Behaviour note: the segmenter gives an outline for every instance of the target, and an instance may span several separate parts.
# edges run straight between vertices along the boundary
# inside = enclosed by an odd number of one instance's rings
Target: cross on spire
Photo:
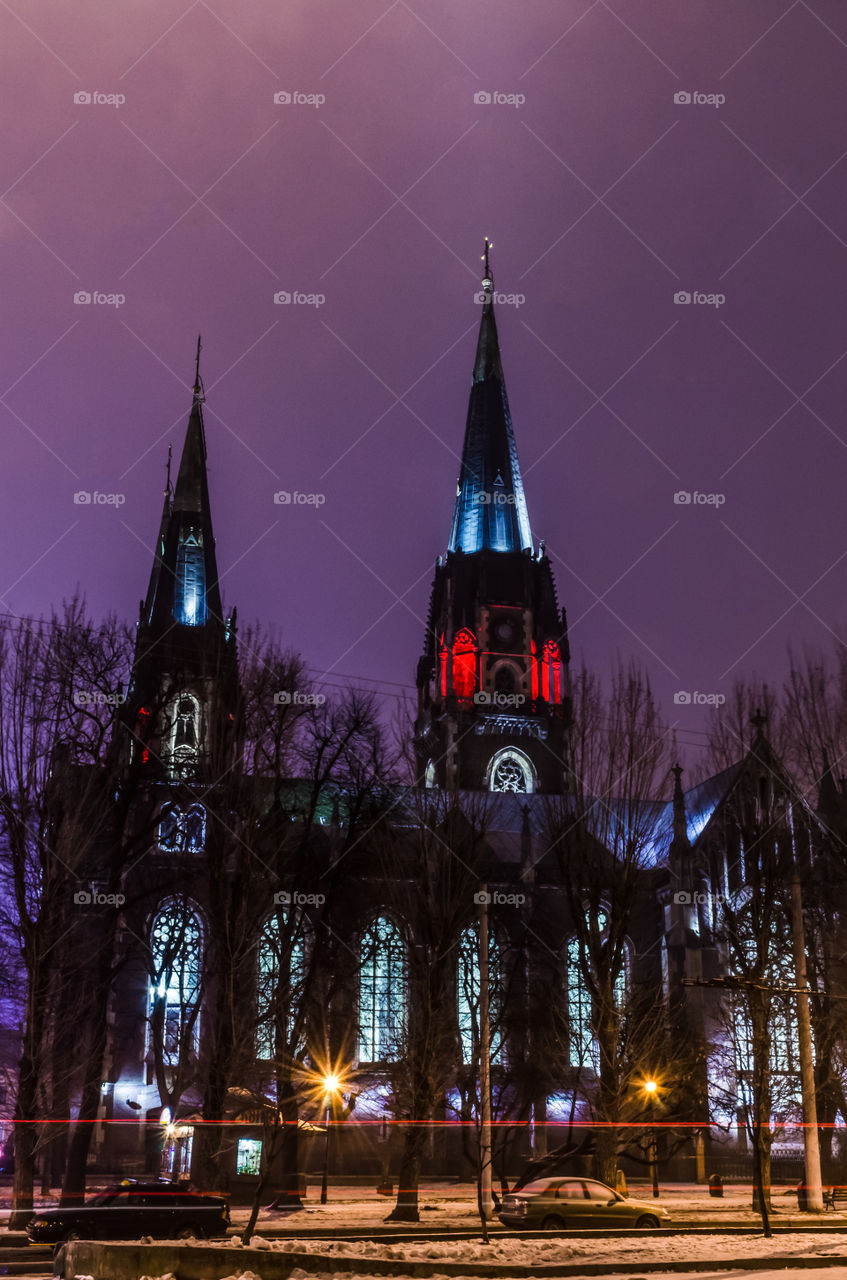
[[[484,252],[481,258],[484,264],[484,269],[483,288],[488,290],[493,286],[493,279],[491,271],[489,253],[493,245],[487,235],[484,239]]]
[[[767,714],[763,713],[761,709],[757,707],[756,712],[750,717],[750,722],[758,737],[762,734],[768,722],[768,718]]]
[[[200,354],[202,349],[201,336],[202,335],[198,334],[195,367],[195,381],[193,390],[196,398],[200,398],[201,389],[201,385],[199,369],[200,361]]]

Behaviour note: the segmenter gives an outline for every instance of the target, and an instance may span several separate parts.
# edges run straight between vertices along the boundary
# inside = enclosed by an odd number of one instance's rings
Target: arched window
[[[298,1033],[297,1016],[304,996],[307,967],[308,924],[302,913],[285,909],[271,916],[264,925],[257,950],[257,1020],[256,1051],[258,1059],[273,1059],[283,1052],[293,1053],[302,1044],[302,1021]],[[291,1043],[296,1036],[299,1044]],[[280,1043],[280,1031],[285,1044]]]
[[[182,692],[175,697],[170,705],[169,718],[169,755],[172,774],[177,777],[191,777],[195,773],[198,762],[200,746],[200,704],[193,694]]]
[[[159,821],[158,844],[161,849],[169,852],[181,849],[182,845],[182,812],[178,805],[168,803],[161,809]]]
[[[177,557],[174,596],[174,616],[177,622],[190,626],[202,625],[206,620],[206,600],[205,561],[202,529],[190,527],[180,530]]]
[[[476,640],[473,634],[466,628],[462,628],[455,637],[453,648],[453,688],[456,696],[462,699],[470,699],[476,690]]]
[[[561,703],[562,698],[561,677],[561,659],[559,647],[554,641],[548,641],[544,647],[542,657],[542,696],[553,705]]]
[[[518,749],[509,747],[502,749],[495,754],[489,763],[485,779],[487,788],[491,791],[502,792],[531,793],[536,790],[535,770],[528,756]]]
[[[206,813],[202,805],[196,804],[184,810],[177,804],[172,802],[165,805],[160,813],[158,844],[161,849],[168,852],[199,852],[204,849],[206,836]]]
[[[478,1061],[480,1049],[479,1008],[480,990],[479,925],[475,922],[464,930],[459,940],[457,983],[457,1009],[462,1061],[464,1065],[471,1065]],[[501,1055],[503,1046],[503,1028],[501,1024],[503,1000],[502,969],[502,952],[494,932],[489,930],[489,1016],[491,1057],[495,1058]]]
[[[358,1056],[361,1062],[379,1062],[391,1060],[399,1052],[406,1012],[405,969],[404,945],[398,929],[389,919],[380,916],[368,928],[361,940],[360,963],[359,1035]]]
[[[436,769],[433,761],[429,760],[426,765],[424,777],[424,783],[425,787],[430,789],[435,787],[436,783]]]
[[[184,815],[185,847],[188,852],[198,852],[204,850],[206,835],[206,815],[204,807],[199,804],[194,804],[188,808]]]
[[[200,998],[202,930],[199,918],[191,906],[185,902],[171,901],[162,907],[152,922],[150,934],[150,948],[152,963],[151,981],[149,990],[151,1023],[160,1028],[163,1058],[166,1065],[176,1065],[183,1057],[196,1055],[199,1042],[199,1002]]]
[[[583,969],[581,944],[577,937],[573,937],[567,942],[566,968],[570,1065],[576,1067],[590,1067],[598,1074],[600,1069],[600,1050],[594,1031],[595,1021],[592,994]],[[616,1011],[621,1012],[625,1004],[630,964],[629,946],[625,945],[624,962],[614,981],[614,1000]],[[606,920],[605,914],[602,910],[598,915],[598,923],[601,933],[605,932]]]

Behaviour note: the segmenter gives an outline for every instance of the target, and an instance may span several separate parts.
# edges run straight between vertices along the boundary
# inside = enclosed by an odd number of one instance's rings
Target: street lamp
[[[328,1073],[322,1079],[325,1102],[325,1123],[326,1129],[325,1152],[320,1199],[321,1205],[325,1205],[327,1201],[327,1190],[330,1136],[331,1103],[333,1098],[340,1091],[341,1083],[340,1077],[333,1073]]]
[[[658,1089],[657,1081],[648,1078],[644,1083],[643,1087],[646,1094],[651,1118],[650,1157],[652,1192],[654,1198],[659,1198],[658,1171],[658,1152],[657,1135],[655,1121],[655,1106]]]

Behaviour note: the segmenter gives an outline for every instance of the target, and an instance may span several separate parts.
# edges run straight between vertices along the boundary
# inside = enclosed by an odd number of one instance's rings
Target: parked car
[[[29,1222],[27,1232],[30,1243],[54,1243],[77,1238],[136,1239],[146,1235],[161,1238],[180,1238],[224,1236],[230,1221],[229,1204],[222,1197],[200,1193],[163,1180],[146,1182],[127,1179],[94,1196],[83,1204],[72,1208],[57,1208],[39,1212]]]
[[[603,1183],[588,1178],[546,1178],[530,1182],[518,1191],[504,1194],[499,1218],[504,1224],[511,1227],[539,1227],[544,1230],[628,1227],[656,1228],[666,1224],[669,1217],[667,1210],[656,1204],[625,1198]]]

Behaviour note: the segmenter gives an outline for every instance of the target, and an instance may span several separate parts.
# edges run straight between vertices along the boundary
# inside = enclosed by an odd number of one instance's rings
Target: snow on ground
[[[813,1238],[798,1232],[779,1235],[768,1240],[759,1235],[747,1236],[710,1234],[694,1238],[685,1236],[576,1239],[569,1238],[534,1240],[518,1239],[498,1240],[494,1237],[488,1246],[477,1240],[430,1242],[424,1240],[400,1244],[382,1244],[370,1241],[338,1241],[290,1238],[270,1241],[254,1237],[250,1247],[354,1258],[409,1261],[485,1262],[522,1267],[554,1263],[572,1263],[580,1260],[645,1263],[671,1262],[686,1257],[713,1260],[717,1266],[721,1258],[826,1255],[847,1263],[847,1238],[842,1234],[816,1234]]]

